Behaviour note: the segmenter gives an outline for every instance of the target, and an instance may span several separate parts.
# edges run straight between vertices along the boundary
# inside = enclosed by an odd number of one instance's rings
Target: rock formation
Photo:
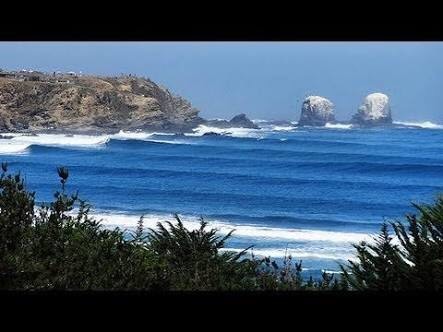
[[[258,126],[254,124],[251,120],[247,118],[245,114],[242,113],[233,117],[229,122],[232,127],[251,128],[258,129]]]
[[[323,126],[329,122],[335,122],[334,110],[334,106],[332,102],[324,97],[316,96],[308,96],[304,101],[302,107],[300,119],[298,123],[299,126]]]
[[[242,113],[233,117],[230,121],[224,120],[209,120],[205,122],[206,125],[221,128],[244,128],[259,129],[259,127],[255,124],[249,119],[248,119],[246,115]]]
[[[51,75],[43,74],[32,80],[21,79],[16,77],[0,77],[0,132],[19,131],[61,130],[110,132],[108,131],[142,129],[146,130],[179,131],[188,131],[204,121],[198,115],[199,111],[191,106],[189,102],[181,97],[173,94],[148,79],[131,76],[116,77],[76,76],[61,79]]]
[[[387,125],[392,124],[391,107],[390,109],[389,99],[387,95],[380,93],[373,93],[367,96],[366,96],[362,104],[359,108],[357,113],[353,116],[351,122],[358,125],[363,126],[368,126]]]

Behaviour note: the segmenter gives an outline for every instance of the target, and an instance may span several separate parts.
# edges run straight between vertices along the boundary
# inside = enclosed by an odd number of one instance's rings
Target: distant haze
[[[314,94],[326,97],[334,103],[338,120],[348,120],[366,95],[373,92],[382,92],[390,96],[394,120],[443,122],[443,43],[416,42],[412,43],[388,42],[242,42],[138,42],[84,42],[80,43],[62,42],[41,42],[37,43],[19,42],[0,42],[0,69],[31,69],[51,72],[59,70],[104,75],[134,74],[147,77],[190,100],[193,105],[201,110],[201,115],[206,118],[229,118],[238,113],[245,113],[252,119],[277,119],[298,120],[302,101],[305,96]]]

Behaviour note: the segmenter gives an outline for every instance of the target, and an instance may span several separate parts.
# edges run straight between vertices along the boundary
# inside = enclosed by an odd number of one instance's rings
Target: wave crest
[[[338,123],[336,124],[330,123],[326,123],[324,127],[326,128],[335,129],[352,129],[352,124],[342,124]]]
[[[443,129],[443,125],[437,124],[434,123],[430,121],[416,122],[409,122],[395,121],[392,123],[399,125],[411,127],[415,127],[427,129]]]
[[[173,136],[176,134],[172,133],[155,132],[149,133],[151,132],[133,131],[128,131],[120,130],[118,133],[110,136],[111,139],[122,140],[149,140],[154,136]]]
[[[351,244],[362,241],[371,242],[373,241],[371,234],[363,233],[330,231],[274,227],[268,227],[256,224],[238,223],[231,223],[227,221],[211,219],[206,219],[209,223],[209,228],[215,228],[222,234],[226,234],[234,229],[234,235],[233,240],[239,244],[223,249],[237,251],[251,244],[257,244],[251,252],[255,255],[264,256],[270,256],[276,258],[290,254],[294,257],[299,258],[312,258],[333,260],[338,259],[350,259],[354,257],[354,251]],[[101,220],[101,224],[106,228],[118,227],[133,231],[137,225],[139,219],[139,215],[134,215],[111,213],[100,213],[93,216]],[[163,223],[167,220],[171,221],[173,217],[169,215],[157,213],[144,215],[144,228],[156,228],[158,222]],[[200,226],[198,217],[188,215],[181,216],[180,217],[185,227],[191,230],[197,230]],[[274,246],[282,241],[287,244],[287,249]]]
[[[220,220],[209,220],[209,226],[219,229],[221,233],[227,233],[235,228],[235,236],[247,237],[299,241],[323,241],[339,243],[353,243],[363,241],[371,241],[371,234],[351,232],[343,232],[289,228],[269,227],[255,224],[237,223],[230,223]],[[104,213],[93,215],[97,218],[102,219],[102,225],[128,227],[136,227],[139,216],[135,215],[121,214],[113,214]],[[144,226],[150,228],[154,227],[160,222],[173,219],[170,215],[156,214],[149,214],[144,217]],[[180,216],[185,226],[190,229],[197,229],[199,226],[199,218],[192,216]]]
[[[0,144],[0,154],[19,154],[24,153],[31,144],[29,143],[24,143],[8,142],[4,142],[1,139]]]
[[[105,144],[109,141],[110,137],[105,135],[99,136],[77,135],[47,134],[29,135],[11,133],[7,136],[12,136],[12,138],[0,140],[0,153],[5,154],[12,153],[22,153],[29,147],[33,145],[48,146],[89,147],[96,147]]]
[[[203,125],[199,125],[198,127],[193,129],[193,133],[185,133],[185,136],[194,136],[198,137],[207,134],[212,133],[227,136],[243,138],[245,137],[254,138],[263,138],[262,133],[260,129],[242,128],[234,128],[236,127],[228,128],[224,128],[214,127]]]

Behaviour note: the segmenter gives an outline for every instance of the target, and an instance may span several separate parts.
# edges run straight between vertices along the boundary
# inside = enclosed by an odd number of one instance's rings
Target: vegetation
[[[233,233],[222,236],[202,219],[198,229],[188,230],[176,214],[174,222],[158,223],[156,229],[144,230],[142,217],[135,232],[129,234],[117,228],[112,230],[102,227],[99,222],[90,216],[90,206],[76,194],[68,194],[65,187],[70,174],[64,166],[57,169],[61,184],[61,190],[55,193],[53,202],[36,208],[34,193],[28,191],[20,174],[9,174],[7,164],[3,163],[0,178],[0,289],[79,289],[208,290],[371,290],[442,289],[443,280],[443,199],[438,199],[435,205],[417,206],[420,216],[407,216],[408,227],[399,222],[384,225],[374,243],[362,243],[355,245],[358,260],[342,267],[342,279],[324,272],[320,280],[302,278],[302,261],[293,261],[292,256],[286,256],[280,265],[268,258],[246,257],[247,248],[239,253],[224,251],[224,245]],[[395,239],[389,234],[389,225],[394,229]]]
[[[341,268],[345,278],[354,289],[361,290],[384,290],[388,291],[409,290],[443,290],[443,197],[439,197],[433,205],[414,205],[420,215],[407,215],[407,226],[398,221],[383,225],[381,231],[374,244],[362,243],[355,245],[358,262],[350,262],[349,266]],[[389,224],[394,229],[395,239],[389,233]]]

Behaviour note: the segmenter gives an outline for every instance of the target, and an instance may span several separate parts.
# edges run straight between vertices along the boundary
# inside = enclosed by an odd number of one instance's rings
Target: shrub
[[[383,225],[380,232],[373,245],[363,242],[355,246],[357,253],[357,262],[350,261],[348,266],[342,266],[345,280],[355,289],[362,290],[387,290],[391,291],[406,290],[443,290],[443,198],[439,197],[433,205],[414,205],[420,215],[406,215],[406,225],[398,221]],[[389,234],[389,225],[394,231],[395,239]]]
[[[175,214],[176,224],[167,221],[168,229],[159,222],[156,230],[151,228],[148,238],[148,248],[158,257],[165,267],[165,274],[171,289],[190,290],[197,290],[250,289],[254,287],[255,267],[255,262],[247,259],[240,260],[248,248],[239,253],[229,252],[220,252],[226,241],[231,237],[232,231],[224,236],[219,236],[216,229],[206,229],[208,223],[201,219],[199,228],[191,231],[185,228],[179,216]]]
[[[103,229],[98,221],[89,216],[90,205],[79,199],[77,194],[67,195],[64,188],[69,174],[66,169],[58,169],[63,191],[55,193],[54,200],[50,205],[34,210],[34,194],[26,191],[20,174],[13,176],[8,174],[6,165],[0,178],[0,234],[1,238],[0,255],[1,288],[35,289],[102,289],[149,288],[156,279],[151,263],[154,259],[144,244],[126,240],[123,232],[117,228],[113,230]],[[78,208],[78,213],[73,213],[73,208]]]

